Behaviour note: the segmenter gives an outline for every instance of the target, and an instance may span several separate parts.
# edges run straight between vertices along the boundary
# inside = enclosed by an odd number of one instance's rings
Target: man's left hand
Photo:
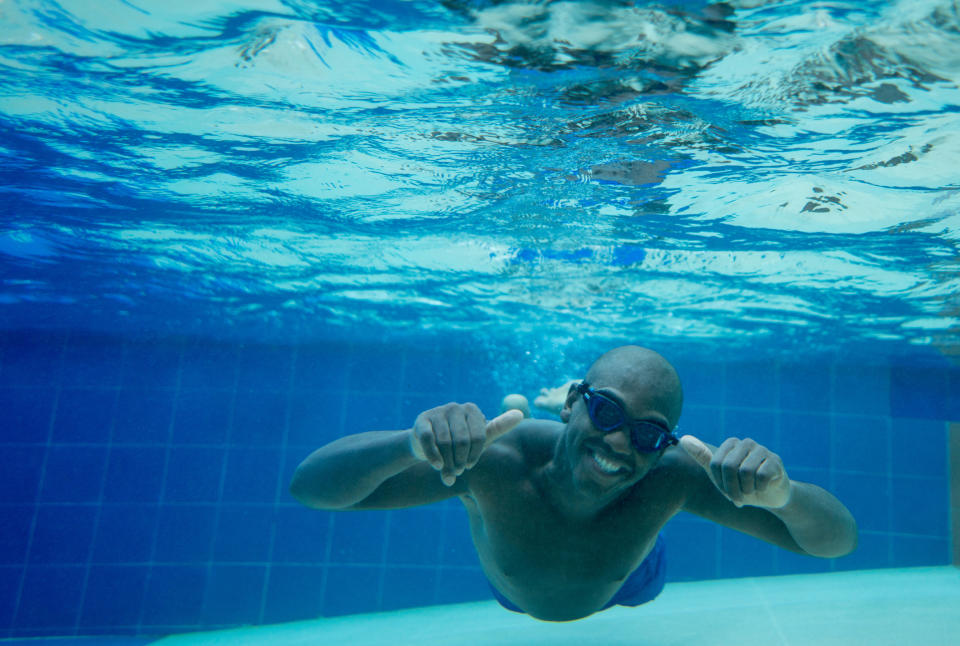
[[[690,435],[685,435],[680,440],[680,445],[705,471],[719,491],[738,507],[746,505],[770,508],[780,508],[786,505],[791,495],[791,483],[779,456],[751,439],[728,438],[714,451],[700,440]]]

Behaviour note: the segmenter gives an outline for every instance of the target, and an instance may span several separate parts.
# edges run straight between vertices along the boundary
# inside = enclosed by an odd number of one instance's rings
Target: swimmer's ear
[[[565,423],[569,421],[572,407],[580,394],[576,391],[581,381],[573,380],[568,383],[568,390],[563,407],[560,412],[560,418]]]

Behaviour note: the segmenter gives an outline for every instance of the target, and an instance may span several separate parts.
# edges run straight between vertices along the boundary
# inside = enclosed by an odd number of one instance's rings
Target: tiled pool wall
[[[469,342],[425,348],[354,345],[271,346],[217,343],[194,339],[143,342],[63,333],[5,332],[0,344],[0,637],[88,634],[156,634],[490,598],[469,538],[465,514],[456,501],[392,512],[325,513],[301,508],[286,492],[293,469],[312,449],[346,433],[407,427],[421,410],[450,400],[475,401],[488,413],[496,413],[501,396],[515,385],[497,382],[486,355]],[[806,559],[687,515],[675,519],[666,527],[670,580],[681,580],[949,563],[951,510],[948,457],[948,420],[960,420],[960,370],[942,361],[927,366],[720,362],[677,361],[687,394],[681,429],[715,443],[730,435],[754,437],[781,454],[791,476],[827,487],[849,505],[860,523],[861,545],[853,555],[837,560]]]

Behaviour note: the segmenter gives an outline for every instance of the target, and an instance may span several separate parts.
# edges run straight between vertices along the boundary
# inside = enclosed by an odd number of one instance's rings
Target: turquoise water
[[[293,646],[323,643],[346,643],[369,646],[436,642],[477,646],[500,644],[571,646],[584,643],[651,646],[667,644],[709,644],[713,646],[736,646],[750,640],[778,646],[897,646],[903,644],[952,646],[960,629],[960,616],[954,611],[960,599],[960,571],[947,567],[729,580],[679,584],[668,587],[659,603],[638,609],[616,608],[577,622],[558,624],[541,623],[520,615],[503,612],[493,601],[290,623],[282,625],[174,635],[154,641],[130,639],[0,640],[10,646],[83,646],[140,646],[151,643],[157,646]]]
[[[0,5],[0,129],[2,321],[6,327],[63,327],[275,340],[465,332],[546,349],[569,343],[587,327],[602,340],[635,338],[772,352],[857,348],[888,355],[956,343],[960,45],[956,2],[922,0],[874,2],[465,2],[308,2],[297,0],[190,2],[5,0]]]

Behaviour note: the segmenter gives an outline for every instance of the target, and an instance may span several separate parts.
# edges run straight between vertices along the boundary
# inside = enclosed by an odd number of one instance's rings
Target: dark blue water
[[[183,334],[271,341],[404,337],[461,332],[526,348],[562,346],[588,332],[598,342],[641,339],[652,345],[677,342],[761,353],[858,349],[893,355],[957,344],[960,35],[956,2],[929,0],[870,2],[466,2],[314,2],[286,0],[192,4],[187,2],[5,0],[0,6],[0,319],[3,328],[72,328],[129,335]]]

